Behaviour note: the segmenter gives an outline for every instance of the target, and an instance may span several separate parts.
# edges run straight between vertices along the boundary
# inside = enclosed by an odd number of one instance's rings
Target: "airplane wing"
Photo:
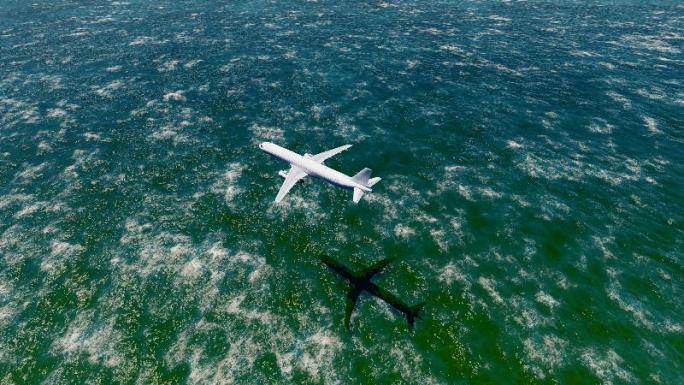
[[[312,156],[312,159],[319,163],[323,163],[324,161],[337,154],[341,152],[346,150],[352,146],[352,145],[347,144],[349,145],[344,145],[337,148],[326,151]]]
[[[394,258],[390,257],[380,261],[372,266],[368,268],[361,271],[359,275],[365,279],[370,279],[374,276],[379,273],[392,262],[393,262]]]
[[[303,178],[308,175],[305,171],[298,167],[293,165],[287,175],[284,182],[281,187],[275,199],[276,203],[280,202],[287,194],[296,183]]]
[[[359,297],[361,293],[360,289],[352,287],[349,291],[346,304],[344,324],[348,331],[350,328],[350,323],[352,314],[357,302]]]

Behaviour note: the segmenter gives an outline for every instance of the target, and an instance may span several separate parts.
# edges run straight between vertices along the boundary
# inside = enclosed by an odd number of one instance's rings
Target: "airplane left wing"
[[[368,268],[360,272],[360,276],[361,276],[365,279],[370,279],[374,276],[379,273],[392,262],[394,259],[390,257],[380,261]]]
[[[282,200],[296,183],[303,178],[308,175],[305,171],[298,167],[293,165],[287,175],[284,182],[281,187],[275,199],[275,202],[278,203]]]
[[[312,159],[319,163],[323,163],[324,161],[337,154],[341,152],[346,150],[352,146],[353,145],[347,145],[341,146],[337,148],[326,151],[312,156]]]

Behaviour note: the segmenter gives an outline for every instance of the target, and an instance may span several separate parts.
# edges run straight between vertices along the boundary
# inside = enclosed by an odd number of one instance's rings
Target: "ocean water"
[[[0,384],[683,384],[684,378],[684,8],[681,2],[603,1],[165,1],[68,1],[32,2],[5,0],[0,3]],[[384,179],[356,206],[350,193],[308,177],[279,204],[272,203],[282,181],[277,172],[288,167],[258,150],[257,143],[268,140],[300,152],[316,153],[348,143],[355,146],[326,163],[350,175],[367,166]],[[358,270],[391,256],[396,259],[374,282],[411,304],[427,303],[412,332],[401,314],[373,296],[362,295],[347,331],[343,324],[348,286],[315,257],[323,252]]]

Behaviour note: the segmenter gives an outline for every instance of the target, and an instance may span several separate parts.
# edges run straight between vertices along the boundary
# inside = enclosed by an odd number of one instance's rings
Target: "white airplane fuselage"
[[[265,152],[273,156],[283,160],[294,166],[298,167],[305,171],[308,175],[316,176],[336,185],[350,189],[358,188],[365,192],[372,192],[370,188],[354,181],[351,177],[314,160],[307,153],[303,156],[270,142],[264,142],[259,144],[259,148]]]

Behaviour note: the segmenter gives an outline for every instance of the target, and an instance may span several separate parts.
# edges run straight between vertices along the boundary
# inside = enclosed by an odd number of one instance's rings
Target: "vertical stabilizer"
[[[367,186],[369,180],[371,176],[372,170],[369,168],[365,168],[352,177],[353,180],[358,183],[364,185],[362,186]]]

